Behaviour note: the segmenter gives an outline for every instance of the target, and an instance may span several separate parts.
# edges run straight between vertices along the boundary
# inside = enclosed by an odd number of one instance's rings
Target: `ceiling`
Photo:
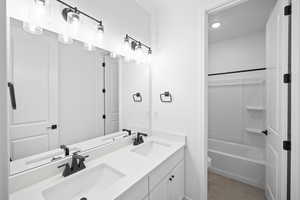
[[[208,20],[210,25],[215,22],[219,22],[222,24],[220,28],[216,29],[209,28],[209,42],[215,42],[232,38],[237,37],[259,31],[264,31],[267,21],[272,10],[277,0],[249,0],[234,7],[233,7],[210,14]]]

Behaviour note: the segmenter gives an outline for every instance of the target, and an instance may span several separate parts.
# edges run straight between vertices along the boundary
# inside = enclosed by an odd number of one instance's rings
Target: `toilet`
[[[208,158],[208,165],[207,163],[208,169],[211,165],[212,159],[209,157]]]

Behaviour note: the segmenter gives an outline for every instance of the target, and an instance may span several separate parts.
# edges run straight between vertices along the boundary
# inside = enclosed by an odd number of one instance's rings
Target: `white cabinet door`
[[[268,21],[266,30],[267,60],[267,107],[267,125],[269,133],[266,140],[266,195],[268,200],[281,200],[286,199],[287,171],[287,153],[283,150],[282,145],[283,141],[287,139],[287,84],[283,84],[283,75],[287,73],[288,59],[287,53],[288,51],[288,17],[284,15],[284,6],[288,4],[288,0],[278,0],[276,5]]]
[[[151,200],[170,200],[169,189],[170,191],[170,177],[168,176],[162,180],[150,193],[149,198]]]
[[[172,197],[168,200],[182,200],[184,196],[184,162],[182,161],[172,172],[170,176],[171,176],[170,187],[170,194],[168,194]]]
[[[34,35],[24,32],[21,26],[13,23],[11,27],[11,40],[9,76],[10,82],[14,84],[16,100],[16,108],[14,111],[10,106],[9,113],[9,126],[10,140],[11,158],[14,160],[35,154],[44,152],[57,147],[58,143],[57,129],[53,129],[47,128],[57,123],[57,102],[56,97],[57,83],[56,79],[57,75],[57,63],[56,48],[57,41],[48,35]]]
[[[176,168],[163,179],[150,193],[150,200],[182,200],[184,196],[184,163],[183,161],[178,164]]]

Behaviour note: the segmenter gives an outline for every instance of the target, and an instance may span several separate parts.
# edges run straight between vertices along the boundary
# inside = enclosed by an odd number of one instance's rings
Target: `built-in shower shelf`
[[[264,107],[254,106],[246,106],[246,109],[250,111],[265,111],[265,108]]]
[[[258,129],[250,128],[246,128],[246,131],[250,133],[258,134],[262,134],[262,130]]]

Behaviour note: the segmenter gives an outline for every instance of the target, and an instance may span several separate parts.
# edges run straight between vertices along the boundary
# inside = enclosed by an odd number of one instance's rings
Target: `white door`
[[[116,132],[119,130],[119,68],[118,59],[111,58],[110,56],[106,56],[105,61],[106,65],[104,71],[105,69],[105,112],[106,116],[105,123],[105,134],[108,134]]]
[[[284,15],[284,6],[288,4],[288,0],[278,0],[278,1],[268,21],[266,31],[266,39],[267,57],[266,61],[267,71],[267,126],[269,134],[266,140],[266,197],[270,200],[285,200],[287,191],[287,152],[282,149],[283,141],[287,139],[287,84],[283,84],[283,75],[287,73],[288,67],[288,17]]]
[[[59,74],[59,115],[60,135],[59,140],[60,144],[72,144],[99,137],[104,135],[104,122],[103,118],[104,110],[104,99],[102,91],[103,85],[103,72],[102,65],[104,58],[104,54],[97,49],[96,51],[88,51],[82,47],[81,43],[75,41],[72,45],[59,44]]]
[[[57,86],[56,82],[57,72],[56,41],[46,34],[37,36],[24,32],[20,25],[13,22],[11,30],[11,51],[9,73],[9,82],[14,84],[16,100],[16,108],[14,111],[10,106],[9,113],[9,125],[11,156],[13,160],[54,149],[58,146],[57,135],[57,129],[47,128],[57,123],[57,107],[56,94]]]

